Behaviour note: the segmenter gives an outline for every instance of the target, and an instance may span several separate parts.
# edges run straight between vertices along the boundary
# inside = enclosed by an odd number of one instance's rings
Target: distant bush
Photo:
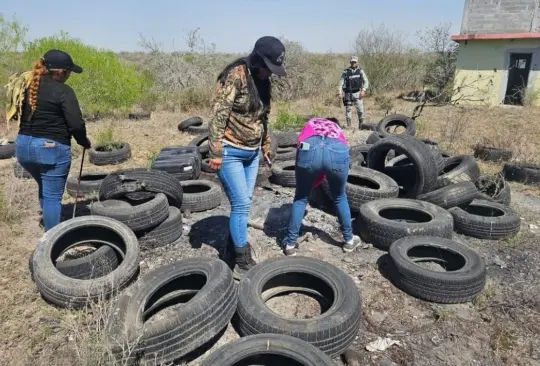
[[[42,38],[25,44],[24,56],[23,58],[29,67],[34,60],[40,57],[47,51],[52,48],[63,50],[71,55],[75,63],[81,66],[84,71],[80,74],[73,74],[67,82],[74,90],[79,100],[83,113],[91,114],[96,113],[107,114],[114,111],[124,111],[129,109],[144,96],[151,84],[150,77],[139,71],[132,65],[123,64],[114,52],[86,45],[78,39],[72,38],[66,33],[61,33],[60,35]]]
[[[20,56],[18,52],[22,45],[25,36],[27,32],[27,28],[25,27],[15,18],[8,20],[0,12],[0,86],[5,85],[9,76],[16,72],[20,71],[21,65]],[[6,100],[5,90],[1,88],[0,93],[0,110],[3,110]]]

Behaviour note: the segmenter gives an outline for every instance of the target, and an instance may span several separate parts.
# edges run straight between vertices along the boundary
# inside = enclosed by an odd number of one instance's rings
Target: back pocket
[[[349,151],[347,146],[343,144],[335,144],[334,146],[327,148],[329,149],[330,157],[332,165],[332,171],[344,171],[348,169],[349,165]]]
[[[296,159],[296,164],[295,162],[296,167],[304,168],[305,169],[309,169],[311,168],[315,152],[316,147],[312,146],[311,146],[309,150],[302,150],[297,148]]]
[[[36,150],[38,159],[40,164],[47,165],[52,165],[57,164],[60,152],[60,147],[59,143],[52,141],[46,141],[36,146]]]

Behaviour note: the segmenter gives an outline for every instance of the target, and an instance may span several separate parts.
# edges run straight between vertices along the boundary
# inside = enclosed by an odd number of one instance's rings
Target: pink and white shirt
[[[332,121],[324,118],[312,118],[306,122],[299,135],[297,142],[297,147],[303,141],[308,138],[314,136],[324,136],[338,139],[345,144],[348,145],[348,143],[344,135],[342,130],[339,125]],[[318,186],[325,179],[325,174],[321,173],[315,180],[313,186],[314,187]]]

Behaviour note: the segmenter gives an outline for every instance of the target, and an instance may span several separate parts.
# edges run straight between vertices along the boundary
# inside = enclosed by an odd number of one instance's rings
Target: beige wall
[[[471,41],[460,41],[455,82],[454,86],[457,91],[454,97],[461,104],[486,104],[494,106],[502,104],[507,84],[509,57],[510,52],[533,53],[528,85],[530,92],[529,98],[535,101],[534,104],[540,106],[540,40],[469,40]]]

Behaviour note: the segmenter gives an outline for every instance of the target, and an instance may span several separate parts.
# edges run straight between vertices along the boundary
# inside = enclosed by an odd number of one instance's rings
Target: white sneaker
[[[343,251],[346,252],[351,252],[355,250],[361,243],[361,240],[359,236],[353,235],[353,238],[349,241],[344,244],[342,248]]]

